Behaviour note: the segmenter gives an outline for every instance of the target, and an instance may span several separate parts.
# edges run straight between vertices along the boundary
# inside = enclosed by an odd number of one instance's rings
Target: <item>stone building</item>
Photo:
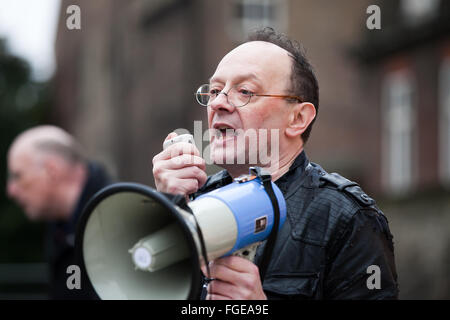
[[[364,143],[366,112],[361,106],[365,100],[359,89],[355,90],[360,84],[357,61],[348,50],[365,27],[366,14],[364,1],[355,1],[343,6],[332,2],[279,0],[275,1],[136,1],[126,2],[108,1],[78,1],[81,11],[81,30],[67,30],[65,8],[74,1],[63,1],[56,45],[58,68],[55,79],[57,109],[54,114],[56,121],[76,134],[92,153],[116,168],[120,177],[152,184],[149,160],[161,149],[161,142],[172,129],[183,128],[193,131],[193,120],[205,120],[205,110],[196,104],[193,93],[200,84],[205,83],[224,54],[244,40],[246,35],[258,25],[270,25],[300,40],[317,72],[320,85],[321,97],[319,117],[307,148],[312,159],[332,169],[339,169],[352,178],[368,181],[371,168],[366,166],[364,157],[370,157],[372,146]]]

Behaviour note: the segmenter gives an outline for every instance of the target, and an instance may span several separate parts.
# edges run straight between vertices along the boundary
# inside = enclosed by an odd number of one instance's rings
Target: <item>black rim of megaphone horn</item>
[[[175,208],[174,203],[161,193],[150,187],[138,183],[124,182],[109,185],[97,192],[89,201],[84,209],[77,225],[75,244],[77,260],[81,265],[82,278],[89,283],[99,299],[100,297],[93,286],[87,274],[83,253],[83,241],[86,224],[91,214],[100,202],[111,195],[122,192],[136,192],[156,200],[170,210],[173,215],[178,221],[180,226],[186,237],[191,253],[191,265],[192,271],[191,288],[188,296],[186,299],[190,300],[199,299],[201,290],[202,283],[199,258],[194,239],[184,220],[180,214]]]

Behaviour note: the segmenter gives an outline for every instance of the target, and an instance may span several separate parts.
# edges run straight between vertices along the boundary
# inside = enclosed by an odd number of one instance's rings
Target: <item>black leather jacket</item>
[[[66,269],[71,265],[81,265],[76,256],[74,245],[76,225],[84,207],[91,197],[98,191],[112,182],[112,180],[107,172],[101,165],[94,162],[87,163],[88,175],[77,203],[69,221],[50,223],[47,234],[46,253],[49,264],[50,277],[49,278],[49,298],[59,300],[83,300],[98,299],[95,291],[86,277],[86,273],[82,271],[81,290],[69,290],[66,283],[69,276]]]
[[[370,197],[366,195],[356,183],[350,181],[335,173],[328,174],[319,165],[309,162],[303,151],[294,162],[287,173],[275,182],[285,196],[287,207],[287,219],[278,235],[271,260],[262,285],[268,299],[398,299],[398,287],[392,238],[386,218]],[[232,182],[231,176],[224,170],[208,178],[206,184],[196,193],[194,197]],[[263,243],[258,249],[255,262],[258,266],[264,247]],[[377,273],[372,268],[378,268],[380,282],[375,286]]]

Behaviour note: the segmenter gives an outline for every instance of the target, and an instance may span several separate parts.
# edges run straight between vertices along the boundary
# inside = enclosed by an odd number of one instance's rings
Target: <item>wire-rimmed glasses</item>
[[[257,94],[250,91],[242,87],[234,86],[226,92],[211,88],[209,84],[202,84],[197,90],[195,94],[197,102],[203,106],[208,106],[215,99],[221,94],[225,95],[229,104],[237,108],[242,107],[248,104],[253,96],[264,97],[270,97],[290,99],[296,100],[300,102],[304,102],[301,98],[297,96],[288,95],[272,94]]]

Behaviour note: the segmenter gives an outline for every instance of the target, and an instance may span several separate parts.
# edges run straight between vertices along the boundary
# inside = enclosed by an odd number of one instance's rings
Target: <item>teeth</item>
[[[215,132],[216,138],[219,138],[223,136],[236,136],[237,134],[235,130],[229,127],[219,127],[215,129]]]

